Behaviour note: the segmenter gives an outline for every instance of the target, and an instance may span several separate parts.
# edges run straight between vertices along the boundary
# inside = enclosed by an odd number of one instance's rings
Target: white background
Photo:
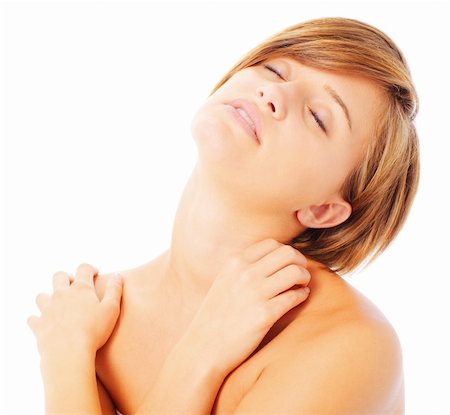
[[[449,383],[449,144],[449,8],[443,3],[348,2],[312,3],[301,2],[155,3],[131,2],[59,2],[3,2],[0,9],[1,129],[1,345],[2,402],[0,411],[8,414],[43,413],[43,392],[34,337],[26,324],[27,316],[39,313],[33,301],[38,292],[51,292],[51,277],[58,269],[73,273],[80,262],[88,262],[98,267],[102,273],[133,268],[153,258],[168,247],[175,210],[182,190],[196,159],[196,149],[190,134],[190,119],[218,80],[247,51],[277,31],[307,19],[326,16],[341,16],[359,19],[380,28],[392,37],[407,57],[420,98],[420,112],[416,120],[421,142],[422,172],[420,188],[407,224],[389,249],[373,265],[347,279],[380,307],[396,329],[402,343],[406,378],[406,414],[449,414]]]

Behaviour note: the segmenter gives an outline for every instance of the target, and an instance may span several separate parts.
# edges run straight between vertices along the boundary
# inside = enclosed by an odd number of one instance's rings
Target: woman
[[[220,81],[194,117],[191,130],[200,156],[183,194],[176,215],[170,248],[153,260],[118,277],[102,275],[92,266],[82,263],[74,277],[61,271],[53,275],[54,295],[40,294],[36,300],[42,314],[27,321],[37,338],[46,395],[46,412],[91,413],[166,413],[373,414],[403,414],[403,381],[401,349],[394,330],[377,308],[340,277],[366,260],[373,259],[393,240],[405,220],[417,188],[419,170],[417,138],[413,122],[418,101],[406,62],[395,44],[382,32],[364,23],[344,18],[321,18],[286,28],[251,51]]]

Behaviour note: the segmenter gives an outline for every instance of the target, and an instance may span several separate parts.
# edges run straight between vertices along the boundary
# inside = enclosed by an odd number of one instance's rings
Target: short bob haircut
[[[375,27],[353,19],[341,18],[320,18],[291,26],[272,36],[253,49],[234,65],[210,93],[211,95],[239,70],[256,65],[275,57],[287,57],[314,68],[362,76],[380,85],[386,96],[384,108],[380,109],[377,122],[363,156],[355,169],[351,172],[342,185],[341,196],[352,205],[352,215],[343,223],[331,228],[320,229],[308,228],[290,241],[290,245],[298,249],[305,255],[325,265],[337,273],[343,274],[352,271],[365,260],[372,261],[392,242],[405,222],[418,187],[419,175],[419,156],[418,139],[413,121],[418,110],[418,99],[407,63],[402,53],[392,40]]]

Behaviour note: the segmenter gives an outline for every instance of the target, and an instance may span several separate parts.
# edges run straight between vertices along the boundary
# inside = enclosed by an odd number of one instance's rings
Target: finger
[[[298,265],[290,264],[264,280],[263,287],[265,298],[272,298],[281,293],[289,289],[299,287],[293,287],[296,285],[306,285],[309,283],[311,276],[307,269]]]
[[[295,264],[306,267],[306,258],[296,249],[288,245],[281,245],[279,248],[269,253],[252,266],[252,273],[263,276],[268,277],[283,268],[291,264]]]
[[[120,305],[123,288],[123,277],[119,274],[113,274],[108,280],[106,286],[104,295],[101,302],[101,306],[109,316],[111,313],[113,318],[117,318],[120,311]]]
[[[27,324],[33,332],[34,334],[39,320],[39,319],[37,316],[33,315],[27,319]]]
[[[268,238],[251,245],[244,250],[243,255],[246,260],[251,263],[256,262],[265,256],[269,253],[279,248],[282,244],[274,239]]]
[[[53,288],[54,290],[66,288],[70,286],[70,277],[68,273],[61,271],[57,271],[53,276]]]
[[[88,284],[93,287],[94,285],[93,281],[94,277],[94,276],[98,274],[98,270],[94,267],[92,265],[85,263],[83,263],[78,266],[75,277],[75,281],[74,282],[80,281]]]
[[[305,301],[309,297],[310,289],[307,287],[298,287],[300,288],[291,289],[280,294],[276,296],[269,300],[269,305],[271,312],[271,316],[274,322],[278,320],[291,309]]]
[[[35,300],[36,303],[38,307],[41,312],[47,307],[50,301],[50,297],[49,295],[44,293],[39,293],[41,294],[38,294]]]

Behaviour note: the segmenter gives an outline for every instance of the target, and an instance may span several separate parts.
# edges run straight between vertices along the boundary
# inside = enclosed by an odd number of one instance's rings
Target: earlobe
[[[297,218],[302,225],[309,228],[330,228],[338,225],[346,221],[351,214],[352,208],[350,204],[343,200],[337,202],[319,205],[314,205],[306,207],[297,211]]]

